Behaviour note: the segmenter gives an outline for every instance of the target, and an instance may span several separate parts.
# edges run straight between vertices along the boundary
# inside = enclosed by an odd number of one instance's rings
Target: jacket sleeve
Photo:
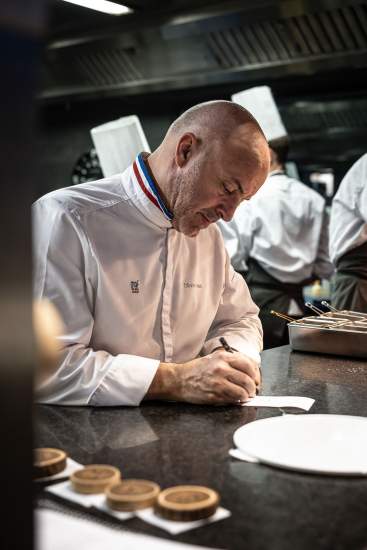
[[[63,334],[59,337],[60,357],[57,371],[44,382],[37,390],[37,400],[42,403],[68,405],[92,405],[97,406],[138,405],[148,390],[160,362],[156,360],[125,354],[113,355],[102,349],[93,349],[90,344],[94,323],[93,319],[95,282],[95,268],[91,254],[86,254],[88,241],[76,214],[61,208],[55,198],[43,198],[33,205],[34,279],[34,294],[36,298],[46,297],[55,305],[61,316],[64,324]]]
[[[358,201],[358,207],[359,213],[363,221],[367,224],[367,154],[366,154],[358,160],[358,170],[356,175],[358,179],[358,190],[359,194]],[[367,232],[367,228],[365,226],[364,233]]]
[[[225,276],[223,292],[219,307],[210,329],[202,351],[204,355],[208,354],[215,348],[221,346],[219,339],[221,337],[225,337],[231,347],[255,360],[260,362],[260,352],[263,346],[263,342],[262,338],[263,334],[261,323],[258,316],[259,309],[252,300],[249,290],[243,278],[240,274],[236,273],[230,263],[228,255],[226,253],[225,266]]]
[[[313,270],[315,275],[320,278],[330,278],[334,270],[334,266],[330,259],[329,252],[329,215],[324,207],[322,215],[322,219],[319,242]]]

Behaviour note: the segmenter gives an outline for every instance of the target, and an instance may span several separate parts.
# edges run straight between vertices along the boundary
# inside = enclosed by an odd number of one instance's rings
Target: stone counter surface
[[[110,464],[120,468],[123,477],[145,478],[155,481],[163,488],[179,484],[201,484],[214,488],[220,493],[222,505],[231,510],[233,517],[174,537],[137,519],[130,520],[120,527],[179,541],[212,547],[247,550],[358,550],[367,549],[367,478],[332,477],[297,473],[256,464],[241,462],[229,457],[233,434],[238,427],[253,420],[282,414],[279,409],[195,406],[186,404],[150,402],[138,408],[96,408],[36,406],[36,424],[35,445],[63,448],[74,459],[84,464],[97,463]],[[262,395],[299,395],[317,399],[309,414],[324,413],[367,416],[367,361],[292,352],[288,346],[262,352],[263,380]]]

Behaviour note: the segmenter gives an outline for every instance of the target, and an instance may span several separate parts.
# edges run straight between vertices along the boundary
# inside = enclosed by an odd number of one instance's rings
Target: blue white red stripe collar
[[[137,180],[141,188],[144,193],[149,199],[163,214],[167,220],[172,221],[174,215],[168,210],[159,194],[156,186],[152,178],[149,173],[147,168],[144,162],[142,152],[136,158],[133,164],[133,170]]]

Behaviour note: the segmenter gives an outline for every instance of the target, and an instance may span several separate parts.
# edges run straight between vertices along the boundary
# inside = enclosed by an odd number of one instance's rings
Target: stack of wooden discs
[[[220,500],[217,492],[209,488],[201,486],[182,485],[169,488],[163,491],[159,494],[155,504],[155,513],[163,518],[176,521],[192,521],[210,517],[216,512]]]
[[[34,451],[33,472],[33,476],[35,479],[39,479],[51,476],[57,474],[61,472],[65,469],[66,465],[67,454],[63,451],[59,449],[53,448],[35,448]]]
[[[159,485],[151,481],[140,479],[131,479],[121,480],[120,470],[113,466],[102,464],[92,464],[78,470],[71,474],[70,481],[74,491],[85,494],[96,494],[105,493],[107,505],[112,509],[118,511],[133,511],[153,507],[156,514],[166,519],[177,521],[192,521],[207,518],[214,514],[219,504],[219,496],[217,492],[209,488],[201,486],[184,485],[172,487],[161,491]],[[60,472],[65,469],[67,456],[65,452],[55,448],[39,448],[34,450],[34,478],[44,478]]]
[[[93,464],[95,465],[89,465],[73,473],[70,477],[70,481],[72,486],[75,491],[86,494],[94,494],[103,493],[110,485],[118,483],[121,478],[120,470],[110,465]]]
[[[108,506],[114,510],[123,511],[133,511],[153,506],[160,492],[160,487],[155,483],[150,481],[139,479],[125,479],[114,485],[111,485],[106,491],[106,499]]]

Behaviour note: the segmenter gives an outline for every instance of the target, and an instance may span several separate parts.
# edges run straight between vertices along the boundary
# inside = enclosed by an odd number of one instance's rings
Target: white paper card
[[[74,491],[70,482],[68,481],[47,487],[46,487],[45,491],[52,493],[64,499],[75,502],[81,505],[86,507],[97,506],[103,503],[105,499],[105,494],[84,494]]]
[[[244,453],[238,449],[234,448],[229,450],[229,455],[234,458],[251,463],[259,463],[259,460],[256,458]]]
[[[184,522],[168,520],[160,517],[155,514],[153,508],[149,508],[135,512],[136,516],[146,522],[162,529],[173,535],[176,535],[199,527],[208,524],[219,521],[231,516],[231,512],[228,510],[219,506],[215,514],[209,518],[188,522]]]
[[[66,466],[64,470],[54,475],[46,477],[35,479],[35,481],[39,482],[54,481],[52,480],[62,479],[70,477],[70,475],[79,469],[83,468],[84,466],[70,458],[66,458]]]
[[[89,520],[74,517],[54,511],[41,509],[36,511],[35,519],[36,523],[36,550],[99,550],[103,549],[114,550],[134,550],[138,549],[151,550],[205,550],[204,547],[175,542],[170,540],[113,529]]]
[[[315,401],[314,399],[306,397],[294,396],[256,396],[241,404],[243,406],[266,407],[271,407],[280,408],[284,407],[297,408],[307,411],[309,411]]]
[[[105,498],[103,501],[98,503],[95,507],[104,512],[122,521],[129,519],[134,516],[134,512],[128,512],[112,510],[107,504]]]

